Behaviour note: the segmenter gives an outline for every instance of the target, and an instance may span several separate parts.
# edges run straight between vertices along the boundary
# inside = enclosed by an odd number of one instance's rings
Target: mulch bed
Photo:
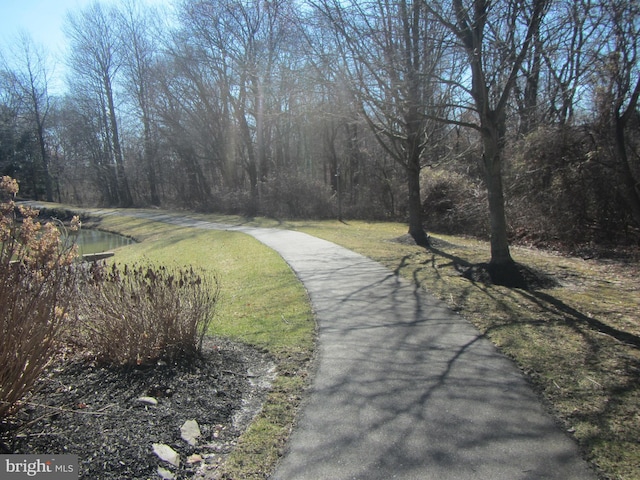
[[[80,479],[94,480],[162,478],[157,471],[159,467],[179,478],[215,478],[215,472],[235,445],[238,438],[258,410],[273,377],[274,367],[268,356],[249,347],[220,339],[206,339],[201,357],[174,364],[160,362],[153,366],[122,368],[102,366],[89,359],[63,358],[52,366],[41,381],[38,391],[15,417],[0,426],[0,452],[31,454],[75,454],[79,456]],[[162,460],[153,452],[153,444],[167,444],[181,456],[178,468]],[[196,420],[202,433],[194,447],[182,439],[180,427],[188,420]],[[140,397],[153,397],[158,404],[145,403]]]

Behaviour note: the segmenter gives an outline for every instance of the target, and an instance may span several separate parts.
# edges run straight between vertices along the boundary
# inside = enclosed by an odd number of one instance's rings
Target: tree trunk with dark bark
[[[503,189],[501,160],[498,156],[491,159],[484,158],[485,175],[488,197],[491,235],[490,236],[491,258],[490,263],[494,265],[502,265],[514,263],[510,251],[507,230],[508,232],[505,209],[505,202]]]
[[[409,226],[409,233],[413,238],[417,244],[425,247],[429,246],[429,238],[424,228],[423,221],[422,207],[420,191],[420,166],[418,157],[417,161],[413,161],[409,166],[407,170],[408,200]]]

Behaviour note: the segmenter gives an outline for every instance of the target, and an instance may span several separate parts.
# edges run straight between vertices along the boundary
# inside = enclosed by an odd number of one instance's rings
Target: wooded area
[[[640,3],[634,0],[177,0],[171,13],[128,0],[115,4],[98,2],[67,15],[64,31],[71,45],[63,60],[68,76],[64,93],[50,91],[52,53],[25,36],[4,47],[0,69],[0,173],[19,179],[22,194],[30,198],[84,205],[123,206],[164,206],[283,218],[326,218],[399,219],[409,222],[409,232],[419,244],[429,242],[425,230],[490,237],[492,264],[511,264],[509,246],[515,239],[538,245],[637,244],[640,238],[640,67]]]

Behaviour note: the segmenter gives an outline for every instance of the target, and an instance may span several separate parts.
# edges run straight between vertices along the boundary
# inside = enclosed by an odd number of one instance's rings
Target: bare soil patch
[[[159,478],[158,467],[163,468],[179,478],[216,478],[216,472],[236,443],[237,439],[260,408],[274,374],[274,364],[269,356],[247,346],[220,339],[207,338],[199,357],[173,364],[159,363],[155,365],[135,368],[121,368],[97,365],[92,359],[75,356],[60,357],[48,370],[40,383],[38,391],[18,415],[0,427],[0,439],[3,449],[12,453],[35,454],[78,454],[81,479],[136,479]],[[160,459],[153,451],[153,443],[168,445],[180,455],[180,465],[176,467]],[[194,447],[182,439],[180,427],[188,420],[196,420],[202,433]],[[152,397],[158,404],[145,403],[140,397]]]

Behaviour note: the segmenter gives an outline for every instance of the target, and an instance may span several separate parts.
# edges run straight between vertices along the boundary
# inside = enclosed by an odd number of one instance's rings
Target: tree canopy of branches
[[[338,53],[334,67],[347,78],[347,82],[358,102],[358,109],[374,137],[386,153],[406,170],[408,195],[409,232],[419,244],[429,244],[423,225],[420,192],[420,175],[425,151],[437,144],[438,126],[430,119],[442,111],[446,89],[436,81],[443,62],[446,40],[435,19],[422,1],[374,2],[325,0],[315,4],[336,36],[335,47]]]
[[[53,95],[48,87],[52,73],[46,50],[24,37],[3,53],[0,69],[0,173],[16,176],[23,184],[23,195],[65,202],[104,205],[170,205],[251,215],[325,218],[330,216],[404,220],[417,243],[428,244],[427,230],[446,229],[490,238],[492,267],[513,267],[510,245],[514,239],[571,244],[588,241],[636,242],[640,232],[640,141],[638,35],[640,12],[637,1],[613,0],[176,0],[170,10],[151,8],[130,0],[98,2],[68,13],[65,28],[70,48],[60,62],[66,65],[66,89]]]

